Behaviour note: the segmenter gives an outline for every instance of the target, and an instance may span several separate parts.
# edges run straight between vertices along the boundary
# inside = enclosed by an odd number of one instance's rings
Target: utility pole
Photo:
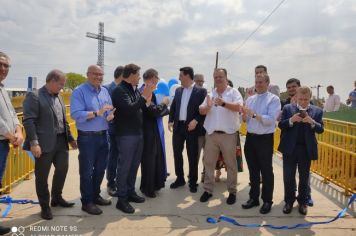
[[[315,89],[316,87],[317,91],[317,101],[320,102],[319,98],[320,100],[320,93],[319,92],[321,91],[319,91],[321,87],[324,87],[319,84],[315,86],[310,87],[313,89]]]
[[[218,67],[218,62],[219,52],[216,52],[216,60],[215,69],[219,68]]]
[[[105,40],[107,42],[115,43],[115,38],[104,36],[104,24],[103,22],[99,22],[99,27],[98,34],[91,33],[87,32],[86,37],[87,37],[99,40],[98,41],[98,58],[97,65],[101,67],[104,71],[104,44]]]

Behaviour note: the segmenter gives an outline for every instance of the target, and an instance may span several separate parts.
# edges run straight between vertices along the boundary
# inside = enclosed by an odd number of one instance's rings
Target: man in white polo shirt
[[[222,152],[227,170],[227,186],[229,193],[226,203],[230,205],[236,203],[237,179],[236,148],[237,138],[237,133],[240,127],[239,112],[243,104],[243,99],[240,93],[235,89],[228,86],[227,73],[226,69],[222,68],[219,68],[214,71],[214,82],[216,87],[210,96],[208,95],[200,107],[200,114],[206,115],[204,126],[207,132],[206,136],[205,155],[203,162],[205,167],[204,188],[205,191],[199,200],[202,202],[207,202],[212,196],[215,181],[214,174],[216,164],[220,152]]]

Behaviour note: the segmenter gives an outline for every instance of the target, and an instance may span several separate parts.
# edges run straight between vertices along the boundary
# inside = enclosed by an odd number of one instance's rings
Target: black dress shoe
[[[229,195],[226,201],[227,204],[230,205],[234,204],[236,201],[236,194],[232,193],[229,193]]]
[[[191,194],[192,193],[196,193],[197,191],[197,185],[195,184],[193,185],[191,185],[189,186]]]
[[[147,192],[141,192],[147,197],[152,198],[156,198],[156,196],[155,192],[151,192],[145,193]]]
[[[109,186],[107,188],[107,192],[110,196],[115,197],[119,196],[118,195],[117,190],[116,188],[113,188]]]
[[[61,197],[58,197],[52,198],[51,202],[51,206],[53,207],[60,206],[66,208],[72,207],[76,204],[72,202],[68,202],[60,196]]]
[[[135,211],[135,209],[131,206],[127,200],[123,199],[120,199],[119,197],[117,204],[116,203],[116,208],[120,210],[125,213],[133,214]]]
[[[200,202],[207,202],[212,196],[212,194],[205,191],[200,198]]]
[[[298,210],[300,214],[305,215],[307,214],[307,205],[301,204],[300,203]]]
[[[98,199],[95,199],[94,203],[97,205],[104,206],[111,205],[111,200],[109,200],[102,198],[100,195],[96,198]]]
[[[175,182],[170,185],[171,190],[172,189],[175,189],[181,186],[184,186],[186,184],[185,180],[178,180],[178,178]]]
[[[256,206],[259,206],[259,202],[258,200],[250,199],[246,202],[247,203],[242,204],[242,208],[245,209],[249,209]]]
[[[287,203],[286,203],[283,209],[283,213],[286,214],[290,214],[291,213],[293,208],[293,204]]]
[[[268,202],[264,202],[261,208],[260,209],[260,213],[262,214],[266,214],[270,212],[271,211],[272,203]]]
[[[131,194],[128,198],[128,202],[142,203],[145,202],[145,198],[140,196],[135,193],[133,194]]]
[[[82,210],[88,213],[89,214],[95,215],[99,215],[102,214],[102,210],[93,203],[87,203],[89,204],[82,205]]]
[[[50,208],[48,207],[45,207],[41,208],[41,218],[46,219],[44,220],[49,220],[53,219],[53,216]]]
[[[11,230],[11,228],[2,226],[0,226],[0,235],[3,235],[9,233]]]

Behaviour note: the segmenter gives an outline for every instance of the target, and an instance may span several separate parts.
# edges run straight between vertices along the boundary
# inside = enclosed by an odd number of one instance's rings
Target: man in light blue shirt
[[[266,214],[270,212],[273,203],[272,198],[273,198],[274,178],[272,163],[273,149],[273,138],[276,125],[276,121],[279,115],[281,107],[280,100],[277,96],[269,92],[268,93],[269,78],[266,73],[256,73],[260,70],[259,66],[255,68],[255,82],[256,94],[248,98],[243,109],[243,118],[247,123],[247,135],[244,149],[249,172],[251,187],[249,194],[249,200],[241,206],[245,209],[248,209],[259,205],[260,185],[260,174],[262,177],[262,193],[261,197],[264,203],[260,210],[260,214]]]
[[[73,92],[71,98],[71,116],[76,122],[76,126],[78,130],[78,138],[77,140],[79,152],[80,193],[81,191],[82,210],[94,215],[99,215],[103,211],[96,205],[110,205],[112,201],[104,199],[100,196],[100,186],[102,182],[107,164],[108,150],[108,142],[107,138],[108,122],[113,119],[115,109],[113,109],[111,98],[107,90],[101,86],[103,79],[103,72],[100,66],[92,65],[88,67],[87,75],[88,79],[86,83],[79,85]]]

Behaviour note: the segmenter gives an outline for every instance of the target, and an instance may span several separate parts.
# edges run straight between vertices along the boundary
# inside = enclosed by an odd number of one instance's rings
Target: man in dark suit
[[[168,127],[171,132],[173,127],[173,149],[174,155],[175,173],[177,177],[176,181],[170,185],[170,188],[174,189],[179,187],[185,185],[183,166],[183,157],[182,153],[184,146],[184,142],[186,142],[187,153],[189,164],[189,182],[190,192],[194,193],[197,192],[198,159],[197,157],[198,149],[198,132],[203,124],[203,116],[199,114],[199,107],[203,102],[206,96],[207,92],[205,89],[194,86],[193,77],[194,79],[194,72],[192,67],[182,67],[180,71],[179,79],[181,82],[182,87],[176,89],[175,96],[170,107],[169,122]]]
[[[73,148],[77,148],[77,144],[72,135],[66,117],[65,105],[62,98],[59,94],[60,90],[64,87],[66,77],[64,73],[58,70],[53,70],[47,76],[46,81],[46,85],[39,89],[38,92],[32,92],[28,93],[23,103],[24,115],[24,119],[23,124],[26,131],[26,140],[24,146],[24,150],[30,150],[36,159],[35,163],[36,189],[41,208],[41,218],[48,220],[53,218],[51,210],[49,206],[49,193],[47,181],[52,162],[55,168],[52,185],[51,198],[51,206],[73,207],[74,203],[67,202],[62,196],[62,192],[68,168],[68,142]]]
[[[131,214],[135,212],[135,208],[128,202],[142,203],[146,200],[135,192],[135,185],[137,173],[141,161],[144,141],[143,138],[143,119],[142,110],[151,103],[152,93],[155,88],[154,84],[146,84],[146,85],[141,94],[137,88],[140,78],[140,67],[134,64],[129,64],[124,67],[123,74],[123,81],[113,90],[112,97],[113,106],[117,109],[114,120],[116,137],[116,144],[119,151],[118,154],[118,163],[116,180],[118,200],[116,206],[116,208],[126,213]]]
[[[299,212],[303,215],[307,215],[308,191],[308,182],[310,170],[311,160],[315,160],[318,158],[317,143],[315,133],[321,133],[324,131],[322,117],[323,113],[321,109],[313,105],[310,105],[310,101],[312,94],[310,88],[303,86],[297,89],[297,104],[289,104],[284,106],[281,117],[281,120],[278,125],[281,130],[281,141],[278,150],[283,153],[283,174],[285,194],[285,205],[282,211],[286,214],[291,213],[295,199],[296,201],[296,182],[295,177],[297,165],[298,166],[299,178],[298,195],[297,200],[299,204]]]

